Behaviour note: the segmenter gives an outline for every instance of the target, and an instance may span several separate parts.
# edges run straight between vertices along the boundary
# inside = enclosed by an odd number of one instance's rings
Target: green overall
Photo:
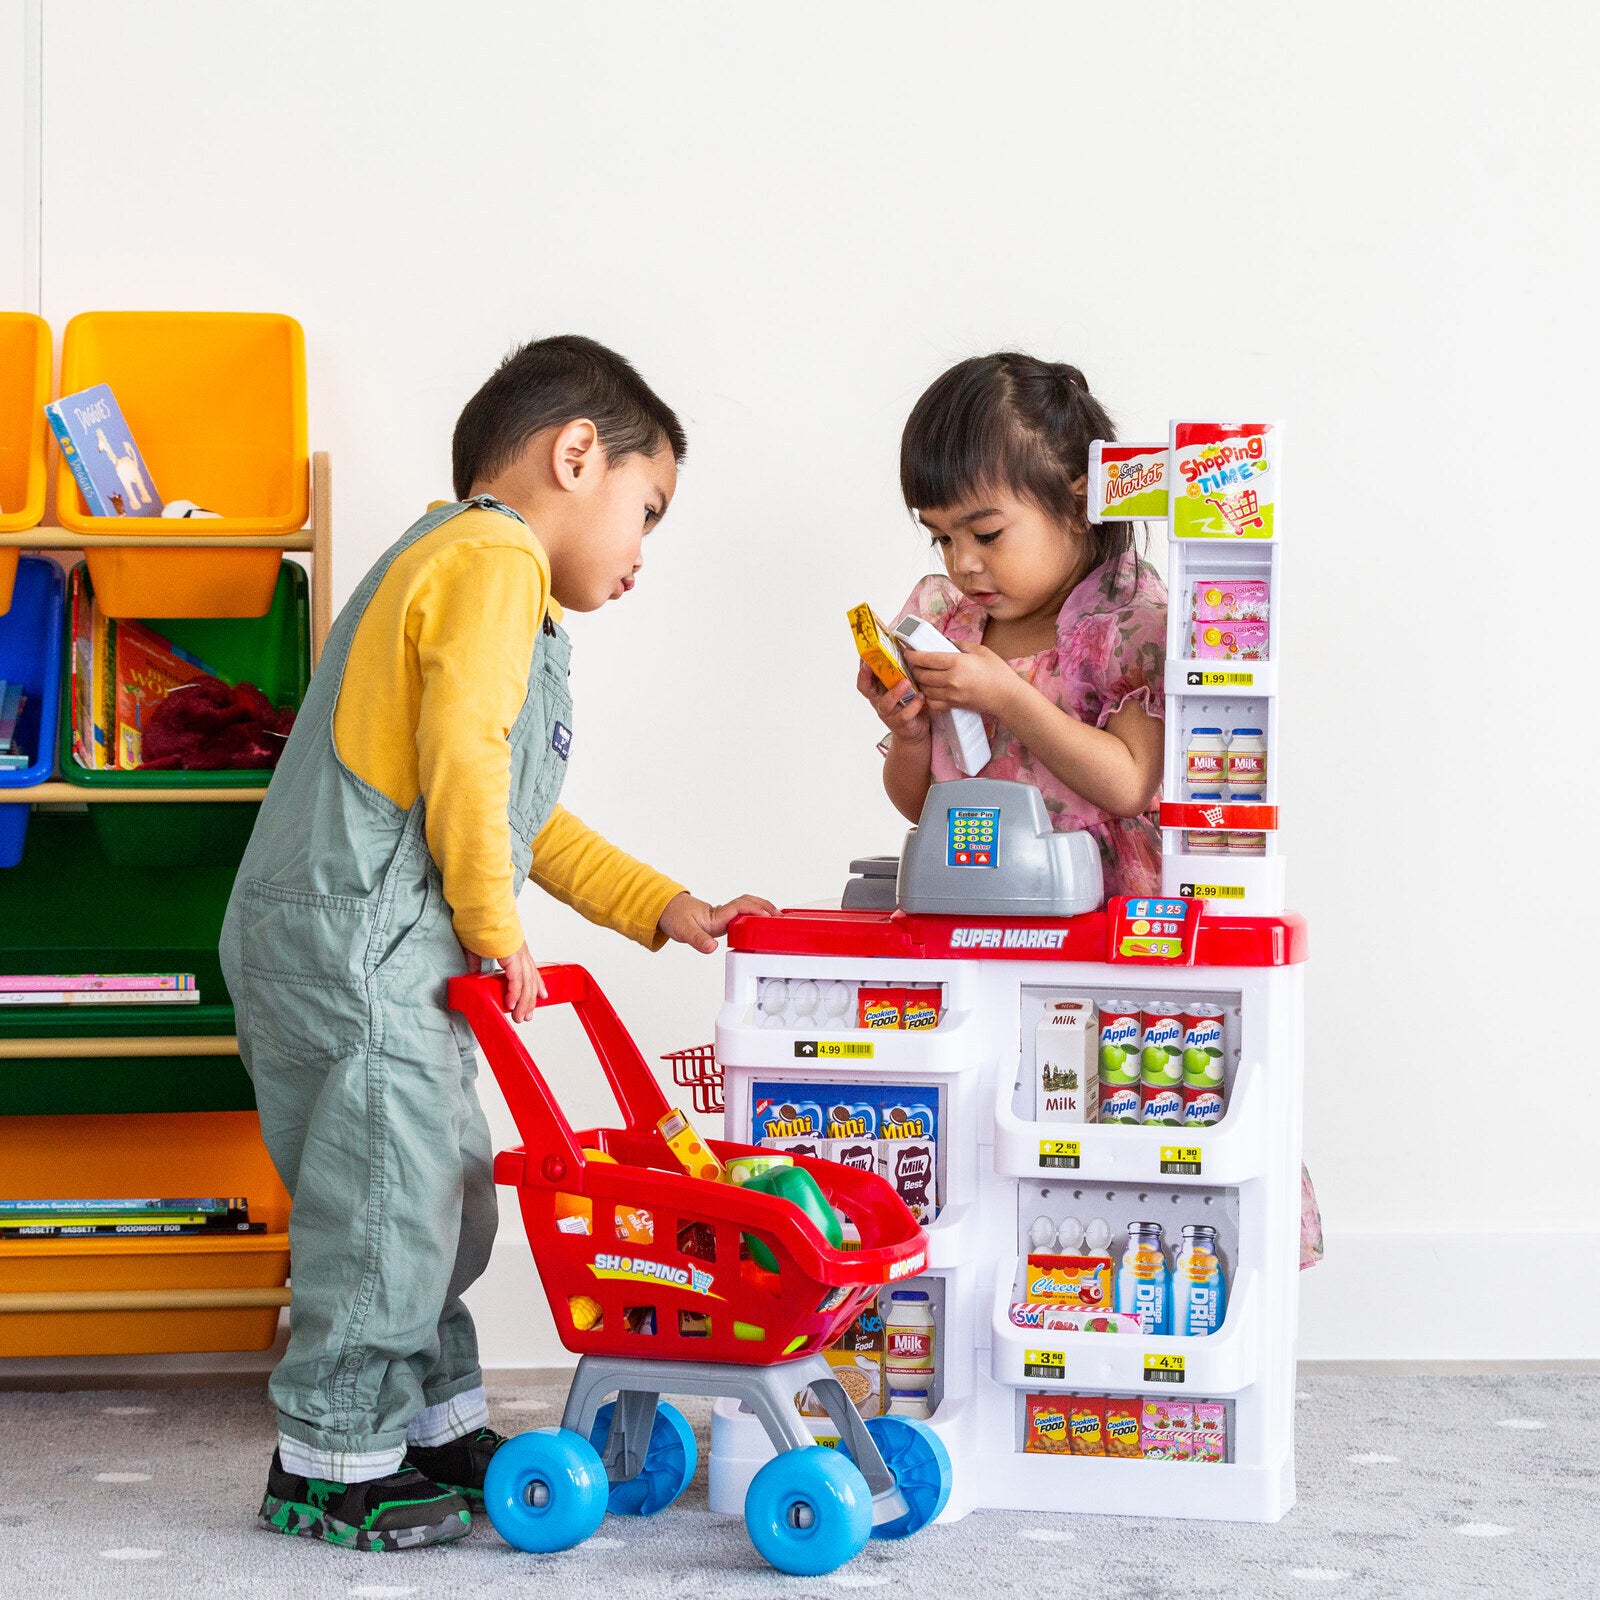
[[[467,968],[424,831],[424,800],[404,811],[343,764],[334,742],[334,716],[356,627],[391,563],[414,542],[473,505],[517,515],[487,496],[428,512],[379,561],[340,614],[267,793],[232,892],[221,940],[222,967],[236,1008],[242,1061],[253,1082],[265,1142],[291,1197],[292,1294],[290,1343],[270,1382],[286,1466],[308,1475],[349,1482],[395,1470],[419,1412],[436,1419],[459,1401],[458,1434],[484,1420],[475,1329],[460,1296],[488,1264],[497,1218],[488,1129],[475,1092],[476,1054],[470,1030],[446,1005],[446,981]],[[512,729],[507,838],[518,888],[529,870],[533,840],[551,815],[565,775],[572,723],[566,634],[546,617],[533,655],[524,705]],[[383,687],[351,684],[357,696]]]

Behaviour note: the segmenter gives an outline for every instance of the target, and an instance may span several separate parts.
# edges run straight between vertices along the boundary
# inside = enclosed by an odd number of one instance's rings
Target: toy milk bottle
[[[891,1399],[903,1392],[931,1390],[934,1382],[936,1325],[928,1293],[916,1290],[897,1290],[892,1293],[884,1316],[885,1362]]]
[[[1218,790],[1225,777],[1227,751],[1220,726],[1199,726],[1192,729],[1185,753],[1185,781],[1192,796],[1197,791],[1211,792]]]
[[[1175,1321],[1173,1332],[1180,1336],[1206,1336],[1215,1332],[1224,1319],[1226,1306],[1226,1286],[1217,1250],[1216,1231],[1211,1225],[1189,1224],[1183,1227],[1183,1240],[1174,1277]]]
[[[1120,1313],[1139,1313],[1142,1317],[1142,1333],[1156,1335],[1170,1334],[1172,1330],[1172,1274],[1163,1249],[1161,1224],[1153,1222],[1134,1222],[1129,1224],[1127,1242],[1116,1280],[1116,1310]]]

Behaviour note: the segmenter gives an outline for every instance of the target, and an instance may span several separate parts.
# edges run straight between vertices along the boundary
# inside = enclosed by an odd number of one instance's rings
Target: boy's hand
[[[1024,681],[1004,659],[982,644],[958,643],[960,654],[918,651],[908,648],[904,652],[907,663],[913,667],[924,692],[925,704],[934,713],[964,708],[1005,720],[1006,709]]]
[[[753,895],[743,895],[731,902],[714,907],[683,891],[670,900],[659,918],[658,927],[669,939],[691,945],[702,953],[711,954],[717,950],[717,942],[735,917],[742,914],[777,915],[777,909],[771,902]]]
[[[879,718],[897,739],[904,743],[915,744],[929,740],[931,732],[927,701],[909,681],[886,691],[863,662],[858,672],[857,689],[872,705]]]
[[[525,1022],[535,1009],[537,1001],[545,999],[547,991],[525,941],[521,948],[510,956],[498,959],[498,963],[507,980],[507,1010],[516,1023]],[[481,972],[485,961],[496,961],[493,957],[483,957],[471,951],[465,951],[469,972]]]

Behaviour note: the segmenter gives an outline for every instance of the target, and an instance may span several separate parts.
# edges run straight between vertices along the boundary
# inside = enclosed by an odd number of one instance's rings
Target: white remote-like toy
[[[958,763],[966,776],[976,776],[991,759],[991,748],[978,713],[963,708],[937,715],[950,717],[958,752]],[[914,615],[903,618],[892,630],[895,639],[919,652],[960,654],[959,649],[928,621]]]

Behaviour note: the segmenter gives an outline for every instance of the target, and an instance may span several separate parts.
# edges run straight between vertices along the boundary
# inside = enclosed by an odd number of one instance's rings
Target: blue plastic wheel
[[[691,1426],[677,1408],[658,1402],[643,1466],[637,1477],[611,1485],[608,1507],[613,1514],[649,1516],[668,1507],[690,1483],[698,1467],[698,1445]],[[600,1408],[590,1435],[591,1445],[603,1455],[616,1403],[609,1402]]]
[[[506,1542],[521,1550],[544,1553],[565,1550],[583,1542],[599,1528],[607,1509],[608,1483],[598,1452],[583,1436],[557,1426],[522,1433],[507,1440],[494,1452],[485,1476],[484,1501],[493,1527]]]
[[[937,1434],[921,1421],[891,1414],[867,1419],[865,1424],[907,1504],[907,1511],[872,1527],[872,1538],[897,1539],[908,1537],[937,1518],[947,1504],[951,1490],[952,1468],[948,1452]],[[849,1452],[841,1440],[840,1451]]]
[[[863,1549],[872,1531],[872,1499],[864,1477],[852,1459],[819,1445],[782,1452],[757,1471],[745,1498],[745,1526],[756,1549],[771,1566],[790,1575],[811,1576],[832,1572]]]

